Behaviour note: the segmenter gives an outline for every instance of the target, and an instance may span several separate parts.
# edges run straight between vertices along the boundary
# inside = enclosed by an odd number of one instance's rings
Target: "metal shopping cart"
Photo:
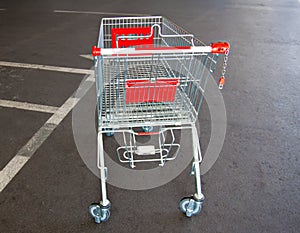
[[[180,210],[190,217],[200,212],[204,198],[201,190],[200,173],[200,163],[202,159],[199,141],[195,124],[197,120],[203,98],[207,80],[216,67],[218,58],[221,53],[224,59],[222,75],[219,81],[219,89],[223,88],[229,49],[229,44],[225,42],[217,42],[207,46],[167,19],[159,16],[144,17],[102,18],[98,46],[93,46],[92,53],[94,57],[97,99],[98,124],[97,145],[97,165],[100,170],[102,201],[89,207],[89,211],[97,223],[107,221],[110,215],[110,202],[107,198],[106,186],[107,174],[107,168],[104,163],[103,134],[110,136],[117,132],[123,134],[124,144],[117,148],[117,156],[121,162],[128,163],[131,168],[135,167],[138,162],[157,162],[160,166],[164,166],[166,162],[175,159],[180,149],[180,144],[175,142],[174,129],[190,129],[193,143],[193,159],[192,172],[195,176],[196,192],[192,197],[185,198],[180,201]],[[158,136],[158,146],[150,145],[138,146],[136,138],[145,135]]]

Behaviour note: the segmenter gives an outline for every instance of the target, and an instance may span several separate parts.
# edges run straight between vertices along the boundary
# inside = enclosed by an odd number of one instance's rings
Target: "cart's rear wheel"
[[[110,132],[105,134],[107,135],[105,136],[110,137],[114,135],[114,133],[112,132]]]
[[[184,197],[180,202],[180,210],[188,217],[193,217],[191,216],[199,214],[202,208],[202,205],[204,200],[196,200],[195,198],[191,197]]]
[[[106,136],[109,137],[113,136],[114,134],[114,132],[112,131],[110,132],[106,132]],[[106,130],[112,130],[112,128],[105,128],[107,129],[103,129]]]
[[[109,208],[110,210],[110,205],[108,206],[102,206],[96,203],[89,205],[89,212],[92,216],[94,219],[96,223],[106,222],[109,218],[110,217],[110,213]]]

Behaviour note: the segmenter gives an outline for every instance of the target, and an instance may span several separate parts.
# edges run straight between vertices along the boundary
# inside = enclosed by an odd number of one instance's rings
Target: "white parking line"
[[[2,8],[0,8],[0,11],[6,11],[8,9]]]
[[[63,67],[44,65],[32,64],[24,63],[8,62],[4,61],[0,61],[0,66],[12,67],[23,68],[35,69],[52,71],[61,72],[71,73],[82,74],[93,74],[94,72],[93,70],[85,69],[71,68],[67,67]]]
[[[80,98],[75,98],[72,94],[66,101],[47,121],[33,136],[18,152],[0,172],[0,192],[1,192],[30,159],[32,156],[43,143],[51,134],[54,130],[80,100]],[[83,97],[87,91],[93,86],[94,82],[93,75],[89,75],[83,82]]]
[[[93,56],[90,54],[83,54],[81,55],[80,56],[80,57],[90,60],[94,60]]]
[[[127,13],[115,12],[101,12],[85,11],[78,11],[62,10],[54,10],[54,13],[61,13],[78,14],[87,14],[104,15],[119,15],[124,16],[122,15],[127,16],[145,16],[146,14]]]
[[[6,100],[0,99],[0,107],[16,108],[19,109],[27,110],[40,112],[51,113],[55,113],[58,109],[58,107],[43,105],[30,103],[26,102],[22,102]]]

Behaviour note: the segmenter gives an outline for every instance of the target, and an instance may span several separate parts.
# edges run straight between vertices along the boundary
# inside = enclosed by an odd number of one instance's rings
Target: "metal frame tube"
[[[192,167],[193,165],[195,180],[196,192],[193,196],[197,199],[202,199],[204,198],[204,194],[203,196],[201,186],[200,167],[200,163],[202,160],[202,159],[199,140],[196,127],[194,123],[192,126],[192,133],[193,151],[194,161]]]
[[[100,170],[101,188],[102,196],[102,201],[99,203],[104,206],[110,205],[108,204],[110,203],[109,200],[107,198],[106,183],[107,175],[107,168],[105,167],[104,160],[104,154],[103,143],[102,136],[103,138],[102,132],[98,132],[97,139],[97,163],[98,167]]]

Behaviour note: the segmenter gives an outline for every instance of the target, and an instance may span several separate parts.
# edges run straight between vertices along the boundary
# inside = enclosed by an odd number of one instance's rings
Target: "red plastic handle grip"
[[[230,44],[227,42],[216,42],[211,44],[211,49],[212,47],[211,53],[225,54],[225,53],[229,52],[230,48]]]
[[[101,49],[96,47],[97,46],[92,46],[92,54],[95,58],[95,56],[100,56],[101,54]]]

